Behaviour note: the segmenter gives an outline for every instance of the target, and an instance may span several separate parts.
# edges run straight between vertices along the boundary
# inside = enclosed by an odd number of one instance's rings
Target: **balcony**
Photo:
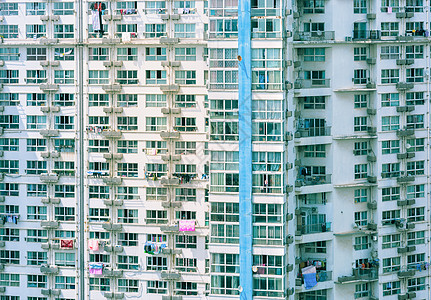
[[[414,85],[414,83],[400,82],[399,81],[396,85],[396,89],[400,91],[404,91],[413,89]]]
[[[414,129],[410,129],[404,128],[406,129],[401,129],[397,131],[397,137],[406,137],[414,135]]]
[[[59,88],[59,85],[57,84],[42,84],[41,83],[40,88],[43,92],[48,92],[46,93],[53,92],[57,92]]]
[[[317,88],[329,88],[330,86],[330,79],[297,79],[294,84],[294,89],[298,89]]]
[[[42,265],[40,268],[40,272],[44,274],[57,274],[59,273],[59,269],[58,266],[46,266]]]
[[[59,130],[40,130],[40,134],[44,137],[55,137],[59,135]]]
[[[331,134],[331,127],[329,126],[325,126],[327,127],[319,127],[303,128],[299,128],[295,133],[295,138],[310,137],[326,136],[330,136]]]
[[[173,272],[162,272],[161,275],[161,279],[168,280],[177,280],[181,279],[181,275],[179,273]]]
[[[374,267],[369,267],[371,268],[363,268],[365,269],[359,268],[354,268],[352,273],[354,274],[351,276],[343,276],[338,278],[338,283],[351,283],[361,281],[370,281],[377,280],[378,276],[378,268]]]
[[[106,138],[110,138],[115,139],[121,138],[122,134],[122,132],[121,131],[107,130],[103,130],[101,134]]]
[[[317,282],[321,282],[332,281],[332,271],[325,271],[321,270],[323,271],[317,271],[316,274],[316,278]],[[303,285],[304,284],[304,280],[301,273],[299,273],[298,276],[295,281],[295,285],[298,287]]]
[[[124,299],[124,293],[110,292],[106,292],[102,294],[104,295],[103,296],[108,299]]]
[[[299,32],[295,32],[293,37],[295,42],[296,41],[325,41],[334,40],[335,36],[335,32],[333,31],[321,31],[309,32],[305,32],[297,31]]]
[[[301,178],[295,181],[295,186],[297,187],[306,186],[310,186],[326,184],[330,184],[331,182],[331,174],[327,174],[323,175],[300,175],[297,177]]]
[[[57,183],[59,179],[59,176],[55,173],[51,173],[49,174],[44,174],[40,175],[40,180],[45,183]]]
[[[109,231],[121,231],[123,228],[122,224],[107,223],[103,223],[102,226],[103,229]]]
[[[110,93],[120,92],[122,88],[123,87],[119,84],[110,84],[108,85],[102,85],[102,88],[105,92]]]
[[[122,178],[118,177],[106,177],[108,178],[103,178],[103,182],[108,185],[118,185],[122,184]]]
[[[331,222],[325,222],[323,223],[312,224],[304,225],[297,225],[297,230],[296,235],[309,234],[317,233],[330,232],[331,230]]]
[[[415,276],[415,270],[407,270],[403,271],[399,271],[397,274],[399,279],[400,278],[405,278]]]

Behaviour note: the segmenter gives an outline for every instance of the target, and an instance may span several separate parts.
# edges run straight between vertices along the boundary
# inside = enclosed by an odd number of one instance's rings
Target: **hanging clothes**
[[[94,32],[98,32],[101,37],[104,33],[103,29],[102,18],[103,12],[106,8],[105,4],[101,2],[93,2],[90,7],[91,11],[92,19],[93,30]]]
[[[312,288],[317,285],[316,268],[315,266],[308,266],[310,267],[303,268],[302,271],[305,287],[307,290]]]
[[[90,239],[88,242],[88,246],[90,250],[94,251],[98,251],[99,249],[99,241],[94,239]]]
[[[89,273],[92,275],[102,275],[103,273],[103,267],[104,267],[103,263],[92,263],[90,264],[89,265]]]
[[[195,220],[179,220],[179,231],[195,231]]]
[[[60,248],[65,249],[73,249],[74,247],[74,241],[72,240],[65,240],[61,239],[60,242]]]

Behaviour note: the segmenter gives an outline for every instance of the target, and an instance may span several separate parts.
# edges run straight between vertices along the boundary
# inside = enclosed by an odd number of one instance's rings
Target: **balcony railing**
[[[326,222],[322,223],[313,224],[303,225],[299,225],[297,226],[297,230],[303,234],[309,234],[326,232],[330,232],[331,230],[331,222]]]
[[[330,79],[297,79],[294,84],[294,88],[296,89],[313,88],[325,88],[330,87]]]
[[[332,271],[317,271],[316,276],[316,278],[317,282],[321,282],[332,281]],[[298,277],[297,280],[297,285],[299,285],[299,283],[304,284],[304,279],[303,281],[302,275],[298,275],[302,277]]]
[[[369,281],[376,280],[378,276],[378,268],[372,267],[370,268],[363,268],[365,269],[359,268],[354,268],[352,273],[354,274],[351,276],[343,276],[338,278],[338,282],[341,283],[356,281]]]
[[[274,16],[281,16],[281,8],[251,8],[251,13],[252,17],[256,17],[263,16],[261,17]]]
[[[325,31],[305,32],[301,32],[299,31],[294,34],[294,41],[319,41],[330,40],[334,40],[335,36],[335,32],[333,31]]]
[[[354,30],[353,33],[353,37],[352,35],[353,40],[363,40],[367,39],[376,40],[380,40],[381,36],[381,34],[380,30]]]
[[[296,130],[295,135],[296,138],[307,137],[328,136],[332,135],[331,134],[331,127],[329,126],[325,126],[327,127],[320,127],[300,128]]]
[[[327,174],[323,175],[298,175],[299,179],[295,181],[295,185],[298,187],[305,186],[309,186],[326,184],[330,184],[331,182],[331,174]]]

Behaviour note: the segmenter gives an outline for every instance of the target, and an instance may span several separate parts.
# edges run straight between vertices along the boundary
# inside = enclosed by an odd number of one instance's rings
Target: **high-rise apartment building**
[[[96,1],[26,1],[0,0],[0,300],[141,299],[185,300],[198,299],[284,299],[309,300],[368,299],[431,299],[430,278],[430,197],[429,193],[430,47],[430,0],[274,0],[246,2],[242,0]]]

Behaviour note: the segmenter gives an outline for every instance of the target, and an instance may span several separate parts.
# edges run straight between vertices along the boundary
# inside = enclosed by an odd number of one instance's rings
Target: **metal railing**
[[[330,40],[334,40],[335,36],[335,31],[323,31],[303,32],[299,31],[294,33],[294,41],[315,41]]]
[[[297,230],[303,234],[321,233],[324,232],[330,232],[332,228],[331,227],[332,223],[330,222],[325,222],[321,223],[304,225],[299,225],[297,226]]]
[[[299,175],[298,178],[300,179],[296,180],[295,186],[296,185],[297,187],[304,186],[308,186],[326,184],[330,184],[331,182],[331,174],[328,174],[324,175]]]
[[[309,137],[326,136],[330,136],[331,134],[331,128],[330,126],[326,126],[324,127],[319,127],[301,128],[297,129],[296,134],[295,132],[296,137]]]
[[[313,88],[321,88],[330,87],[330,79],[297,79],[294,84],[294,88],[296,89]]]

